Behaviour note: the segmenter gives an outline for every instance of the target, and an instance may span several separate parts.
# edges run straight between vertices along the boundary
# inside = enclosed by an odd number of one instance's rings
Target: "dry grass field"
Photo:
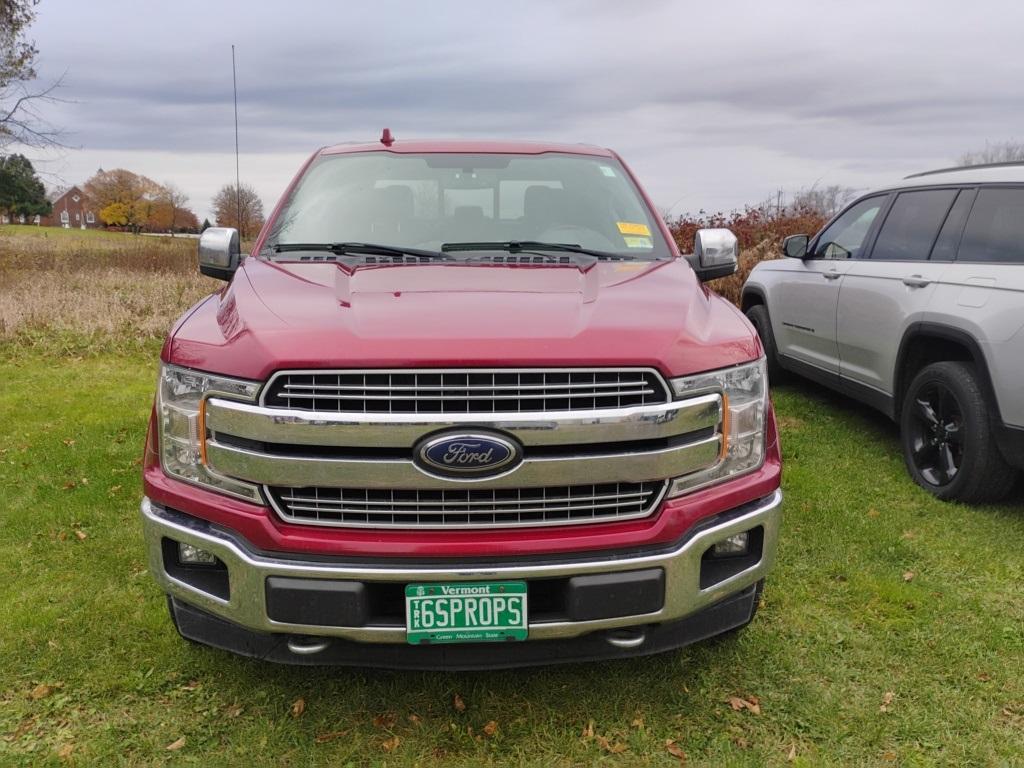
[[[136,236],[131,234],[12,226],[0,226],[0,346],[20,348],[26,346],[77,352],[111,350],[160,340],[184,309],[217,288],[219,282],[200,276],[196,268],[196,243],[195,239]]]
[[[141,236],[117,232],[69,230],[10,225],[0,227],[0,350],[30,348],[75,354],[134,349],[159,342],[176,319],[188,307],[220,286],[217,281],[200,276],[196,268],[196,239]],[[779,256],[779,226],[789,231],[811,231],[816,222],[803,216],[770,225],[748,213],[728,220],[716,218],[679,220],[671,227],[684,252],[692,247],[692,231],[699,225],[734,227],[742,243],[739,273],[712,283],[714,289],[737,304],[745,277],[758,261]]]

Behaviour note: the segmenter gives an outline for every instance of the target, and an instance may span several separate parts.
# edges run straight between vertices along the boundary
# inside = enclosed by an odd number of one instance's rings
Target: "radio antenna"
[[[233,87],[234,107],[235,152],[236,158],[236,185],[235,189],[236,197],[236,219],[239,229],[240,237],[244,237],[241,215],[240,192],[239,147],[238,132],[238,111],[237,88],[237,80],[235,58],[235,45],[231,44],[232,60]]]

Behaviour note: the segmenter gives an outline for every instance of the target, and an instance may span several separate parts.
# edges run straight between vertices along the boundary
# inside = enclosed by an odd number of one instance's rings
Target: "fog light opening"
[[[742,532],[728,537],[716,543],[712,546],[712,556],[717,557],[732,557],[746,555],[749,549],[749,532]]]
[[[214,566],[220,562],[214,554],[201,548],[185,542],[178,542],[178,551],[177,555],[179,564],[187,566],[201,565]]]

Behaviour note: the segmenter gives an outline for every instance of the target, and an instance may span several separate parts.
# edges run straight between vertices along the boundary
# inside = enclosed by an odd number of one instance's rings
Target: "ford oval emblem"
[[[496,434],[468,433],[448,433],[425,440],[414,452],[418,466],[429,473],[446,477],[472,479],[492,476],[508,470],[520,462],[522,458],[521,447],[514,441]]]

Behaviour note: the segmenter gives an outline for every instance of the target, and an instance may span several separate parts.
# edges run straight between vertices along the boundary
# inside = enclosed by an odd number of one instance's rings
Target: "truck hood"
[[[364,267],[351,271],[335,263],[275,263],[248,257],[227,287],[196,305],[181,319],[165,345],[162,357],[166,362],[249,379],[264,379],[276,370],[289,368],[635,366],[657,367],[665,376],[683,375],[742,363],[762,354],[754,332],[736,308],[702,286],[683,259],[665,262],[600,262],[586,269],[561,265],[426,264]]]

